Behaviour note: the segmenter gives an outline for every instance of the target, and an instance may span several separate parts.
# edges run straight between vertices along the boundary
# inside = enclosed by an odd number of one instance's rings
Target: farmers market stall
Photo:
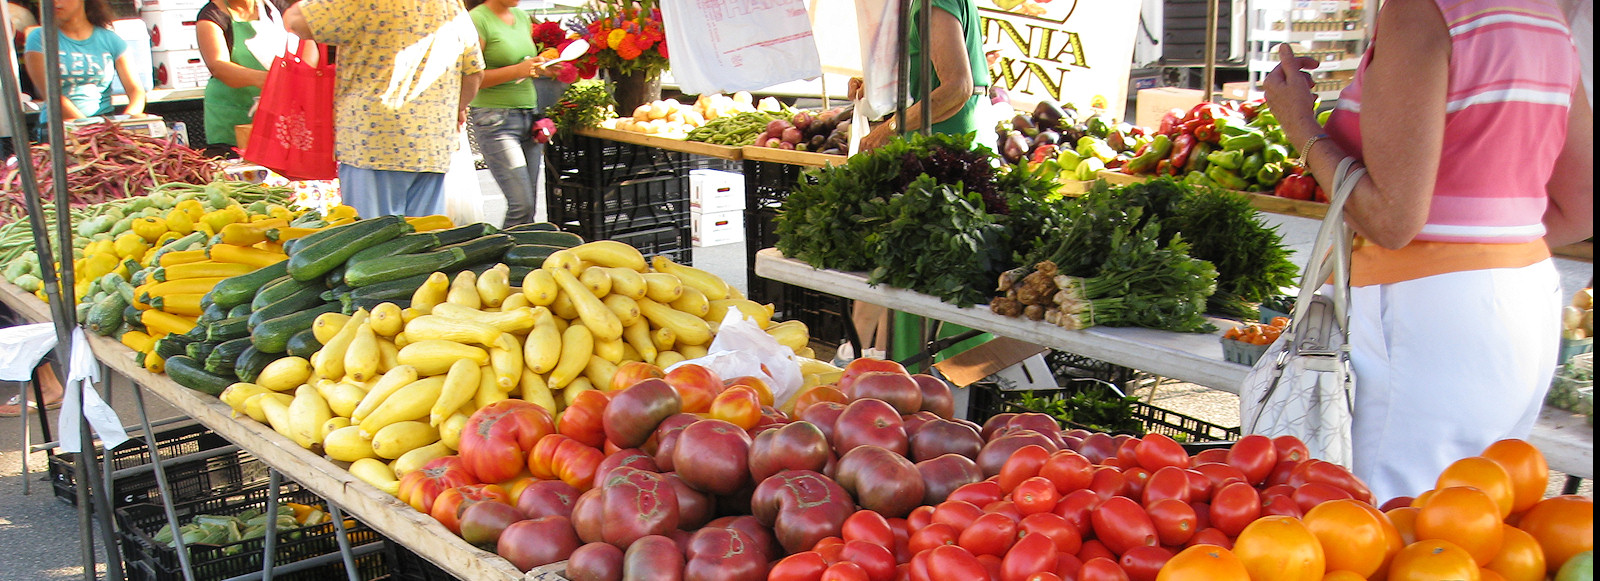
[[[755,268],[760,276],[833,295],[880,304],[890,308],[1089,357],[1218,390],[1237,393],[1250,367],[1224,360],[1218,334],[1182,333],[1130,327],[1093,327],[1077,331],[1066,331],[1052,324],[996,315],[985,306],[959,308],[928,295],[884,285],[870,286],[864,274],[822,270],[785,256],[771,247],[756,253]],[[1593,432],[1581,415],[1546,407],[1529,439],[1548,456],[1552,469],[1583,478],[1593,478]]]

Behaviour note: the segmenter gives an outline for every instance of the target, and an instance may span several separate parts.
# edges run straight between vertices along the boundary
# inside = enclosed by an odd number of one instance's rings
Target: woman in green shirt
[[[934,75],[928,101],[931,105],[932,132],[948,134],[964,134],[979,130],[978,114],[979,100],[985,98],[990,79],[986,60],[983,53],[981,25],[974,0],[930,0],[934,10],[931,15],[928,58],[931,62]],[[920,102],[911,104],[905,109],[904,120],[892,116],[873,127],[870,133],[862,138],[862,150],[871,150],[883,145],[896,135],[901,126],[913,131],[921,127],[923,116],[929,114],[930,106]],[[922,37],[920,26],[920,10],[928,4],[928,0],[918,0],[913,3],[910,32],[907,49],[909,53],[909,90],[914,99],[923,92],[923,81],[921,77]],[[852,99],[859,88],[859,80],[852,79],[851,87]]]
[[[486,68],[481,88],[470,104],[469,115],[474,138],[487,166],[506,200],[507,206],[503,227],[535,222],[536,193],[543,191],[543,169],[544,145],[535,140],[532,129],[537,113],[536,90],[531,78],[546,75],[533,40],[531,19],[528,13],[517,7],[518,0],[469,0],[469,14],[478,33]]]

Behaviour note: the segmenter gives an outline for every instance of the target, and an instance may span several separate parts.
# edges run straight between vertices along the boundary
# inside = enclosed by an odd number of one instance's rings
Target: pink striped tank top
[[[1435,0],[1449,28],[1452,49],[1442,156],[1428,218],[1417,240],[1442,242],[1521,243],[1543,238],[1542,218],[1547,204],[1546,185],[1565,140],[1568,112],[1573,91],[1580,78],[1576,51],[1559,7],[1549,0]],[[1349,86],[1343,91],[1326,128],[1330,137],[1357,157],[1361,156],[1360,106],[1366,58]]]

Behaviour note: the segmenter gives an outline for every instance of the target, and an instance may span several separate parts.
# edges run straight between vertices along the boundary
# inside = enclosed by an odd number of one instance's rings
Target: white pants
[[[1379,503],[1398,496],[1414,496],[1434,487],[1438,474],[1454,460],[1479,454],[1492,442],[1507,438],[1526,438],[1538,416],[1555,367],[1559,342],[1561,297],[1559,277],[1550,259],[1524,268],[1482,270],[1444,274],[1400,283],[1352,288],[1351,333],[1356,381],[1354,425],[1354,473],[1368,484]]]

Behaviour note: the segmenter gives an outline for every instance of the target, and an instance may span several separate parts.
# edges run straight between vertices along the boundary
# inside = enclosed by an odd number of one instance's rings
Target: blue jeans
[[[340,163],[338,171],[341,198],[344,204],[354,207],[362,219],[385,215],[424,216],[445,213],[445,200],[443,191],[444,173],[376,170],[362,168]]]
[[[533,138],[532,128],[536,113],[533,109],[480,108],[472,107],[469,112],[474,138],[488,168],[506,200],[507,207],[503,227],[535,222],[538,197],[544,192],[544,145]]]

